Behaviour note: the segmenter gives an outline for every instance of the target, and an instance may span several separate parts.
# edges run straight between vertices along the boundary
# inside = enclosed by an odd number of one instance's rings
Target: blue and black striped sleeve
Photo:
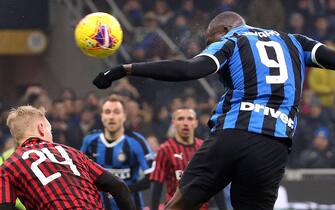
[[[298,40],[303,49],[304,53],[305,64],[308,66],[312,66],[326,69],[330,69],[335,70],[335,51],[331,49],[319,42],[305,36],[297,34],[292,35]]]
[[[218,42],[215,42],[211,44],[204,50],[198,55],[196,57],[202,56],[206,56],[212,59],[215,63],[216,67],[216,71],[218,71],[221,67],[227,63],[228,59],[232,56],[235,46],[235,42],[229,39],[224,39]]]

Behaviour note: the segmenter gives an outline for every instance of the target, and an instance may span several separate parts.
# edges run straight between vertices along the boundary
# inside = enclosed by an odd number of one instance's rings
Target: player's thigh
[[[266,137],[256,134],[252,134],[249,141],[253,142],[242,156],[241,156],[236,168],[234,176],[232,180],[231,193],[231,198],[233,206],[237,209],[250,209],[265,210],[272,209],[277,197],[279,185],[284,173],[288,157],[288,153],[287,146],[276,139],[271,137]]]
[[[185,170],[180,183],[180,189],[184,198],[197,204],[206,202],[214,195],[230,183],[234,166],[235,156],[237,149],[236,141],[237,137],[232,129],[228,129],[211,135],[204,143],[196,153]]]

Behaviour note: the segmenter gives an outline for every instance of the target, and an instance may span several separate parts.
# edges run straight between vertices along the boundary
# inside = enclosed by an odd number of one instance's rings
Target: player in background
[[[135,132],[126,132],[124,126],[127,117],[124,102],[122,97],[117,95],[111,95],[104,100],[101,105],[101,119],[104,127],[103,131],[96,132],[85,137],[82,145],[81,150],[99,164],[108,170],[113,174],[124,180],[127,184],[132,193],[133,199],[138,210],[143,209],[144,205],[141,192],[142,191],[150,187],[149,175],[152,170],[153,154],[144,137]],[[113,198],[105,193],[101,193],[105,209],[118,209],[123,210],[122,208],[117,206]],[[140,173],[140,169],[144,172],[145,176],[143,178]]]
[[[150,177],[153,186],[151,210],[158,210],[161,195],[164,182],[166,182],[167,187],[166,202],[171,199],[179,184],[179,181],[184,170],[195,153],[199,148],[203,142],[202,140],[195,137],[195,130],[198,124],[195,111],[187,107],[183,107],[176,110],[172,115],[172,125],[175,130],[175,137],[167,139],[160,147],[157,153],[154,164],[155,168]],[[205,210],[209,208],[207,204],[200,209]]]
[[[93,82],[98,88],[108,88],[112,82],[127,75],[139,76],[168,81],[183,81],[201,78],[214,73],[218,73],[220,81],[224,84],[227,90],[218,102],[209,122],[210,130],[209,140],[204,143],[194,156],[184,173],[180,182],[180,186],[166,208],[170,210],[185,209],[196,209],[203,203],[231,182],[231,199],[234,209],[250,209],[265,210],[272,209],[276,199],[279,185],[284,174],[292,139],[297,123],[297,115],[306,65],[327,69],[335,69],[335,52],[324,45],[303,35],[289,34],[269,29],[262,29],[246,25],[245,20],[235,12],[223,12],[216,16],[209,24],[206,35],[208,47],[196,57],[186,60],[169,60],[121,65],[109,69],[105,72],[98,75]]]
[[[0,169],[0,209],[6,210],[15,209],[15,201],[18,196],[27,209],[103,209],[103,204],[98,192],[99,190],[111,193],[119,205],[124,209],[134,210],[135,208],[131,198],[131,194],[125,183],[120,179],[114,176],[79,151],[65,145],[54,143],[50,123],[46,118],[44,110],[35,108],[31,106],[23,106],[11,110],[7,119],[7,124],[10,129],[10,131],[18,146],[15,152],[6,160]]]

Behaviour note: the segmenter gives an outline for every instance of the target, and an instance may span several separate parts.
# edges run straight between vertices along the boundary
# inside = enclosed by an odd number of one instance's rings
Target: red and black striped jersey
[[[177,186],[179,186],[179,180],[184,170],[195,153],[199,148],[203,142],[201,139],[196,139],[192,145],[185,145],[178,143],[175,139],[171,138],[161,145],[157,153],[155,160],[155,167],[154,171],[150,174],[150,180],[155,181],[162,183],[166,182],[167,186],[167,192],[166,199],[167,201],[171,199],[173,195],[176,190]]]
[[[4,163],[0,169],[0,203],[14,203],[18,196],[27,209],[103,209],[102,201],[98,194],[98,190],[95,184],[96,179],[104,172],[104,169],[92,161],[85,155],[77,150],[67,146],[60,144],[48,142],[37,138],[30,138],[21,145]]]

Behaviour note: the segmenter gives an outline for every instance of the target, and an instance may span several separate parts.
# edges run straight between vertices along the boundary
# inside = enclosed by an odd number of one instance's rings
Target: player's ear
[[[37,125],[37,129],[40,136],[43,137],[44,137],[45,133],[45,129],[46,129],[43,123],[41,122],[40,121]]]

